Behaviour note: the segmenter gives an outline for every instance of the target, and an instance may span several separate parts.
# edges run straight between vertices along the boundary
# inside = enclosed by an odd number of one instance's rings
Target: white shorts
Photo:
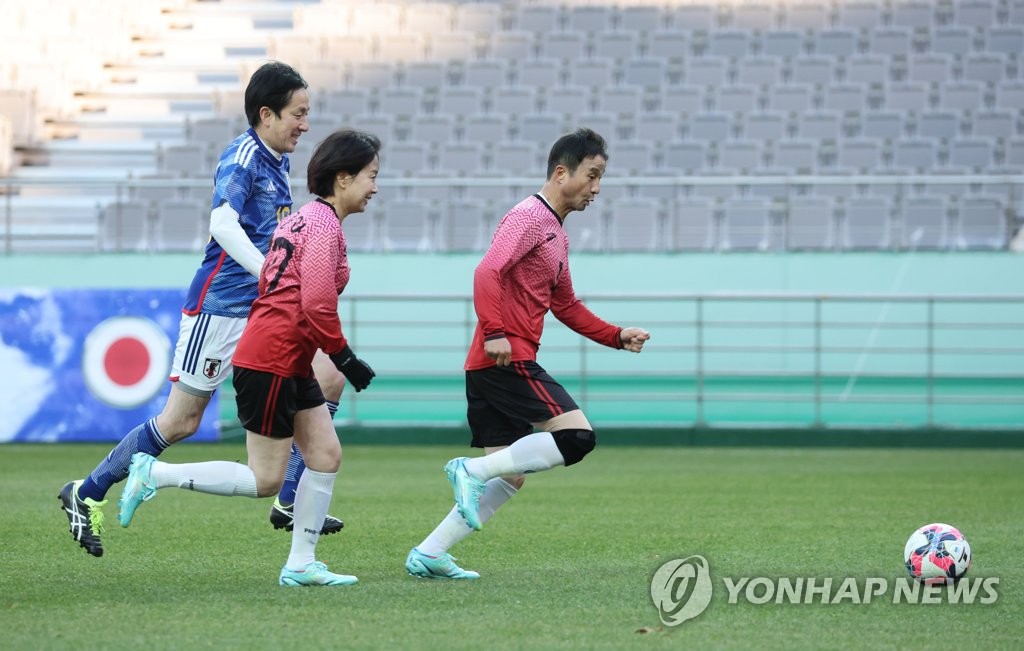
[[[196,315],[182,314],[170,378],[171,382],[177,382],[180,389],[196,396],[209,397],[232,372],[232,357],[247,322],[245,318],[227,317],[200,313]]]

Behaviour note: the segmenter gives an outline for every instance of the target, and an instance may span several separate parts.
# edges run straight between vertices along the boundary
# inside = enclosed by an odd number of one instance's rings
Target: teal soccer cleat
[[[129,471],[119,502],[119,509],[118,518],[122,527],[129,527],[136,510],[143,502],[151,500],[156,494],[157,490],[153,485],[152,474],[152,466],[156,459],[150,455],[142,452],[138,452],[132,455]]]
[[[449,461],[444,468],[452,487],[457,507],[460,513],[470,527],[475,530],[480,530],[482,525],[478,514],[479,500],[485,488],[485,483],[469,474],[465,466],[466,457],[459,457]]]
[[[357,576],[336,574],[329,571],[324,563],[319,561],[314,561],[300,570],[292,570],[285,566],[281,571],[279,578],[279,585],[290,587],[355,585],[358,581]]]
[[[452,556],[446,553],[440,556],[434,557],[424,554],[414,547],[407,557],[405,566],[409,574],[416,577],[435,579],[477,579],[481,576],[473,570],[465,570],[456,565]]]

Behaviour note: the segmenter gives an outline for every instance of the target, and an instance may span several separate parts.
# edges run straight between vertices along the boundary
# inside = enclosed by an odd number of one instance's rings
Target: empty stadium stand
[[[489,211],[491,225],[517,196],[539,185],[549,144],[567,130],[586,124],[606,134],[613,155],[591,225],[570,227],[577,249],[607,251],[757,250],[893,248],[1006,249],[1024,192],[1024,0],[810,0],[648,2],[641,0],[597,2],[255,1],[44,0],[12,8],[0,27],[0,167],[6,204],[3,237],[5,250],[179,250],[202,245],[189,205],[202,212],[219,149],[245,126],[241,108],[245,79],[262,60],[274,56],[295,65],[310,82],[315,116],[292,165],[296,199],[306,196],[301,181],[313,144],[344,124],[376,132],[384,141],[381,194],[371,209],[374,216],[348,239],[354,251],[449,251],[486,246],[478,221]],[[634,222],[638,231],[628,233],[619,220]],[[54,57],[74,63],[55,69]]]

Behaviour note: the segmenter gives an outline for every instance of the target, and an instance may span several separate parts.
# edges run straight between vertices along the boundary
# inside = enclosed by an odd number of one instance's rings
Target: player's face
[[[379,157],[376,157],[354,177],[350,181],[344,189],[344,203],[347,207],[349,214],[365,211],[369,201],[377,191],[376,181],[379,170]]]
[[[607,160],[600,156],[592,156],[584,159],[571,175],[567,175],[562,184],[563,202],[573,211],[582,211],[593,202],[600,191],[600,181],[606,169]]]
[[[300,136],[309,129],[308,116],[310,108],[310,102],[308,92],[304,89],[299,89],[293,92],[289,104],[282,109],[279,116],[268,109],[264,109],[261,116],[264,129],[260,134],[268,146],[281,153],[290,153],[295,151]]]

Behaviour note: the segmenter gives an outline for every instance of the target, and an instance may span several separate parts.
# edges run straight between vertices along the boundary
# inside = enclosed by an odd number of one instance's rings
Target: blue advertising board
[[[184,290],[50,289],[0,289],[0,442],[117,441],[139,424],[161,412],[171,386],[168,378],[185,294]],[[213,397],[193,440],[218,440],[218,391]]]

